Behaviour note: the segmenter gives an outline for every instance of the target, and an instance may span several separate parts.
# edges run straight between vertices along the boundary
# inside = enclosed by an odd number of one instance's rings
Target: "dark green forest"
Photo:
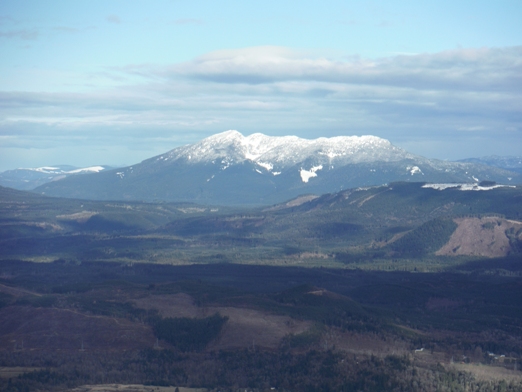
[[[212,391],[430,391],[522,391],[522,194],[519,188],[501,188],[480,192],[423,188],[421,183],[396,183],[385,186],[350,190],[269,206],[245,209],[173,203],[105,202],[50,198],[0,187],[0,391],[63,391],[86,385],[118,383],[160,386],[207,388]],[[456,243],[451,254],[437,252],[450,241]]]
[[[182,352],[199,351],[203,350],[213,339],[215,339],[228,319],[227,317],[222,317],[217,313],[212,316],[201,319],[193,318],[167,318],[154,321],[154,332],[157,337],[165,341]]]
[[[471,358],[474,364],[514,373],[515,363],[496,363],[487,352],[518,359],[522,354],[522,343],[519,338],[522,319],[521,283],[518,278],[498,275],[494,278],[455,270],[444,274],[403,272],[341,271],[322,268],[307,268],[228,265],[158,266],[148,264],[122,265],[118,263],[42,264],[6,261],[0,263],[4,277],[1,284],[28,291],[23,295],[2,294],[3,311],[12,309],[9,323],[16,322],[15,314],[25,309],[73,310],[103,318],[125,320],[149,328],[152,338],[147,345],[130,349],[110,349],[110,339],[94,349],[94,342],[85,337],[83,347],[56,349],[39,347],[26,335],[24,349],[19,344],[25,332],[17,338],[18,346],[0,351],[0,367],[23,366],[40,369],[14,378],[0,380],[1,390],[20,391],[41,389],[58,391],[86,384],[113,383],[206,387],[212,390],[236,390],[243,387],[261,391],[272,388],[289,391],[314,390],[337,391],[426,391],[439,390],[520,391],[522,384],[514,379],[503,382],[482,379],[450,365],[453,359]],[[313,327],[305,333],[286,336],[275,349],[265,349],[260,345],[234,349],[207,350],[208,345],[216,339],[230,320],[218,314],[200,319],[161,317],[157,311],[138,308],[132,298],[160,298],[188,293],[198,307],[221,306],[256,309],[267,314],[288,315],[293,319],[311,322]],[[329,336],[342,333],[354,334],[362,339],[375,339],[383,344],[382,350],[354,353],[328,342]],[[384,345],[395,341],[405,345],[402,354],[385,353]],[[423,347],[427,353],[415,354],[418,347]],[[6,318],[0,325],[6,334]],[[512,266],[522,269],[519,259]]]

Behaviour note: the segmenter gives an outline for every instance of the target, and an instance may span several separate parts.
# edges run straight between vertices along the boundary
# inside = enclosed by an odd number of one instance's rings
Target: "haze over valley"
[[[515,1],[480,2],[462,1],[385,2],[305,1],[226,2],[154,0],[146,3],[119,0],[87,2],[4,0],[0,7],[0,391],[257,392],[273,391],[522,392],[522,85],[522,7]]]

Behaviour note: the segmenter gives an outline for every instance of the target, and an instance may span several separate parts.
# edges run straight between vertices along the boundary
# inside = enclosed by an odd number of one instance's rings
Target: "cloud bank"
[[[440,90],[445,89],[486,90],[511,90],[522,85],[522,47],[499,49],[464,49],[448,51],[434,54],[402,55],[374,60],[367,60],[356,57],[345,60],[332,60],[325,58],[314,58],[285,48],[271,47],[262,47],[231,51],[220,51],[211,53],[184,64],[171,67],[170,72],[175,75],[179,74],[222,83],[245,83],[249,84],[270,83],[281,81],[308,81],[363,85],[394,86],[403,88],[428,89]]]
[[[522,139],[522,47],[462,49],[433,53],[394,56],[369,60],[357,56],[336,58],[282,47],[254,47],[242,49],[211,52],[187,62],[164,66],[140,65],[102,70],[103,74],[114,83],[109,88],[101,84],[80,92],[59,93],[22,91],[0,91],[0,136],[3,148],[46,148],[83,141],[83,146],[121,143],[143,151],[140,159],[175,147],[230,128],[237,129],[244,133],[263,132],[271,135],[294,134],[304,137],[373,134],[386,138],[417,153],[440,158],[459,158],[496,153],[515,154]],[[92,82],[92,74],[84,79]]]

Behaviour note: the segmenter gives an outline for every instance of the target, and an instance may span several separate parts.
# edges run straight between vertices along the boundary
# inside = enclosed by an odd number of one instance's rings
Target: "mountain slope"
[[[522,156],[494,156],[490,156],[478,158],[471,158],[460,160],[459,162],[475,163],[504,169],[517,172],[518,173],[522,173]]]
[[[45,197],[37,194],[0,187],[0,259],[21,258],[40,260],[58,259],[142,261],[176,263],[300,263],[309,259],[318,264],[363,262],[371,264],[374,257],[388,259],[402,258],[420,260],[439,251],[441,255],[510,256],[519,258],[522,251],[522,189],[518,186],[464,187],[402,182],[386,186],[352,189],[316,197],[302,197],[269,207],[243,208],[225,208],[205,207],[192,204],[89,201]]]
[[[313,140],[302,139],[294,136],[277,137],[255,134],[245,137],[236,131],[228,131],[207,138],[196,144],[180,147],[132,166],[125,168],[77,177],[71,177],[38,187],[35,191],[54,196],[94,199],[107,199],[183,201],[229,205],[239,205],[274,204],[302,194],[311,193],[322,194],[355,187],[378,185],[395,181],[461,182],[497,181],[501,183],[518,182],[520,175],[502,169],[467,163],[456,163],[431,160],[411,154],[393,145],[388,141],[374,136],[321,138]]]

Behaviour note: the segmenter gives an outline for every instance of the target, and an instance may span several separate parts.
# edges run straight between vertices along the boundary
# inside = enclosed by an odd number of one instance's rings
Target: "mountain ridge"
[[[195,144],[179,147],[129,167],[93,174],[71,177],[38,187],[34,191],[54,196],[96,199],[187,201],[210,204],[235,205],[249,205],[274,204],[307,193],[322,194],[362,186],[380,185],[395,181],[408,181],[476,183],[484,180],[510,184],[520,181],[521,175],[507,170],[468,163],[448,162],[429,159],[409,153],[386,140],[373,136],[344,136],[309,140],[292,136],[272,137],[257,133],[245,137],[237,131],[227,131],[204,139]]]
[[[113,167],[105,165],[98,165],[86,167],[79,167],[68,165],[54,165],[52,166],[45,166],[33,168],[19,168],[5,171],[0,173],[0,185],[10,187],[21,190],[31,190],[46,183],[54,181],[58,181],[68,176],[99,172],[105,170],[111,170]]]
[[[476,158],[468,158],[460,160],[457,162],[474,163],[481,164],[490,166],[497,167],[508,170],[517,172],[518,173],[522,173],[522,156],[503,156],[492,155]]]
[[[400,155],[404,158],[410,158],[415,156],[392,145],[388,140],[369,135],[361,136],[341,136],[329,138],[305,139],[294,136],[269,136],[259,133],[255,133],[245,137],[237,131],[230,130],[204,139],[200,142],[190,145],[177,148],[165,153],[169,157],[164,159],[174,159],[185,158],[190,162],[198,162],[221,158],[221,152],[226,151],[235,159],[252,161],[262,165],[266,161],[272,161],[271,165],[289,166],[297,163],[315,153],[331,160],[341,157],[348,158],[353,163],[376,160],[376,156],[368,156],[368,150],[379,148],[380,152],[379,160],[390,160],[393,153]],[[387,151],[387,155],[382,152]],[[357,154],[357,159],[353,158]]]

